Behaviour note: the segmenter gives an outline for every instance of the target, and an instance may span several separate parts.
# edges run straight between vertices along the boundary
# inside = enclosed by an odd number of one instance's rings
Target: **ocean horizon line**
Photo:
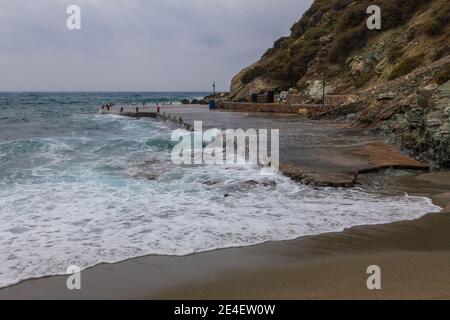
[[[94,90],[90,91],[76,90],[70,91],[72,90],[51,91],[29,90],[6,91],[4,91],[0,90],[0,93],[207,93],[210,91],[200,91],[196,90],[192,91],[191,90],[161,91],[139,91],[133,90],[129,91],[125,90]]]

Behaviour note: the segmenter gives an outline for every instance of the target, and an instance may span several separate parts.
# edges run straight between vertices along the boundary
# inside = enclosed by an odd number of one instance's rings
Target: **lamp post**
[[[213,91],[213,99],[208,101],[209,105],[209,109],[211,110],[214,110],[216,107],[216,85],[214,81],[212,85]]]
[[[322,85],[323,83],[322,98],[322,108],[325,108],[325,92],[326,80],[324,76],[323,81]]]

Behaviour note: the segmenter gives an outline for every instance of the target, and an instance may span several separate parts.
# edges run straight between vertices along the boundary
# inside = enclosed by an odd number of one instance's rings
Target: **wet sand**
[[[70,291],[65,288],[66,276],[56,276],[26,281],[18,285],[0,290],[0,299],[323,299],[428,299],[450,299],[450,213],[429,214],[415,221],[399,222],[387,225],[356,227],[343,232],[303,238],[291,241],[268,243],[251,247],[219,250],[183,257],[149,256],[110,265],[103,264],[82,272],[82,291]],[[367,268],[371,265],[381,266],[382,291],[371,291],[366,288]]]
[[[289,267],[283,267],[244,273],[228,273],[216,281],[199,283],[182,286],[150,297],[160,299],[209,299],[213,297],[219,299],[274,299],[278,300],[319,299],[450,299],[450,262],[450,256],[449,252],[436,253],[419,252],[415,253],[405,252],[386,253],[361,255],[344,255],[336,257],[318,259]],[[366,288],[366,281],[368,276],[365,272],[366,268],[374,264],[380,266],[382,271],[381,291],[371,291]]]
[[[150,296],[151,298],[176,299],[207,299],[211,297],[222,299],[450,299],[450,195],[450,172],[435,172],[390,179],[389,192],[407,192],[413,195],[431,196],[435,204],[446,208],[440,213],[432,213],[414,221],[403,221],[382,225],[353,227],[340,233],[333,233],[301,238],[297,240],[260,246],[261,250],[279,249],[278,256],[292,259],[291,264],[287,265],[280,263],[275,267],[260,268],[256,271],[226,272],[214,281],[194,281]],[[373,291],[367,289],[367,267],[375,264],[381,268],[382,289]]]
[[[25,281],[18,285],[0,289],[0,299],[450,299],[450,209],[439,213],[432,213],[413,221],[403,221],[382,225],[356,227],[340,232],[300,238],[292,241],[272,242],[250,247],[225,249],[191,255],[186,257],[150,256],[133,259],[115,264],[102,264],[82,272],[82,291],[70,291],[66,289],[66,276],[55,276]],[[450,191],[450,173],[433,173],[398,178],[388,187],[399,192],[414,190],[411,194],[435,196]],[[381,266],[382,291],[371,291],[366,288],[367,268],[371,265]],[[445,198],[438,203],[446,208],[450,205],[450,197]]]
[[[387,188],[391,193],[406,192],[412,194],[432,197],[434,203],[445,208],[441,213],[432,213],[413,221],[402,221],[384,225],[355,227],[342,232],[302,238],[294,241],[262,245],[261,251],[276,247],[284,252],[278,256],[292,258],[291,264],[264,268],[251,272],[225,272],[220,278],[213,281],[194,281],[151,296],[151,298],[192,299],[207,299],[211,297],[222,299],[450,299],[450,195],[450,172],[436,172],[411,176],[391,178]],[[371,264],[381,267],[382,289],[372,291],[367,289],[366,283],[368,276],[365,271]]]
[[[0,299],[373,299],[450,299],[450,210],[446,209],[441,213],[432,213],[413,221],[404,221],[383,225],[355,227],[342,232],[306,237],[290,241],[268,243],[250,247],[225,249],[191,255],[184,257],[162,256],[149,256],[133,259],[115,264],[102,264],[82,272],[82,291],[70,291],[66,289],[66,276],[55,276],[26,281],[8,288],[0,289]],[[437,204],[445,208],[450,207],[450,197],[444,195],[450,191],[450,173],[429,173],[412,176],[388,177],[383,192],[395,193],[406,192],[412,194],[432,197]],[[371,265],[380,265],[382,274],[382,291],[371,291],[366,288],[367,268]]]

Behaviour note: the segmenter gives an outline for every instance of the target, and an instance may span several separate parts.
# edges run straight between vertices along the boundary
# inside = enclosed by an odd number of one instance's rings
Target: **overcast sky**
[[[278,38],[289,34],[289,29],[311,4],[311,0],[70,0],[0,0],[0,91],[52,91],[69,90],[94,91],[98,90],[141,91],[208,91],[211,81],[216,80],[219,90],[228,90],[231,78],[244,67],[256,61]],[[81,30],[67,30],[66,25],[66,9],[71,3],[81,7]]]

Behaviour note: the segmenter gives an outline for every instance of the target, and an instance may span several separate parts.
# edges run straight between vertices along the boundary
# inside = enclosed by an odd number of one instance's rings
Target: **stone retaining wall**
[[[219,109],[230,111],[249,112],[261,112],[278,113],[299,114],[299,109],[306,109],[309,113],[322,107],[319,105],[296,105],[284,104],[252,103],[228,102],[218,102],[216,106],[218,110]]]
[[[341,105],[355,102],[357,99],[357,95],[325,95],[325,105],[337,106]],[[286,104],[307,104],[311,102],[309,101],[316,100],[321,100],[323,96],[310,96],[299,94],[288,94],[286,97]]]
[[[338,106],[346,104],[353,103],[357,100],[357,96],[355,95],[326,95],[325,98],[325,104],[331,106]]]

